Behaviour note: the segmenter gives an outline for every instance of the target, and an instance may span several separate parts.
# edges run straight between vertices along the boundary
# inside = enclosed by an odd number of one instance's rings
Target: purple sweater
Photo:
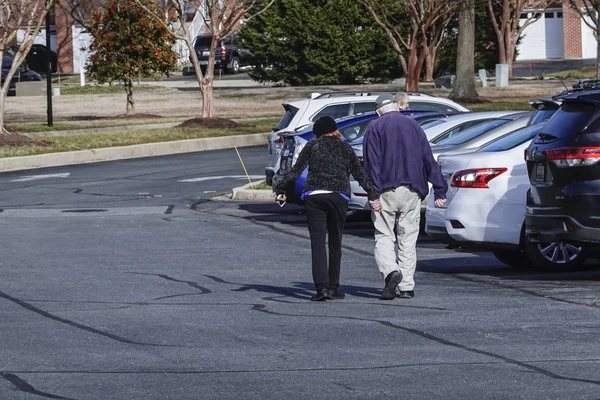
[[[364,167],[367,173],[371,177],[376,191],[381,194],[384,190],[406,185],[419,192],[423,198],[428,194],[428,181],[433,184],[435,200],[445,198],[448,187],[446,182],[441,173],[439,165],[434,158],[425,134],[417,122],[397,112],[389,112],[372,122],[365,132],[363,143]]]

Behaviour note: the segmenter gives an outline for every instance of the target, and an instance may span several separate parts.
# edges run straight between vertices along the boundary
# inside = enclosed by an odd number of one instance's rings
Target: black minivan
[[[525,155],[531,188],[528,193],[526,217],[526,233],[529,239],[540,246],[540,258],[537,263],[547,267],[553,266],[567,268],[578,266],[584,261],[588,251],[600,245],[600,90],[569,94],[562,99],[562,105],[532,142]]]

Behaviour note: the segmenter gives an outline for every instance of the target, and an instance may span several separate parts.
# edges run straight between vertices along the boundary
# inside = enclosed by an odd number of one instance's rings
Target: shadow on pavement
[[[254,291],[271,295],[276,295],[299,299],[303,300],[307,300],[314,294],[315,288],[314,284],[310,282],[294,282],[292,287],[286,286],[279,286],[256,284],[242,284],[239,288],[231,290],[234,292],[239,292]],[[369,298],[379,298],[380,294],[379,288],[375,288],[349,285],[341,285],[341,286],[345,293],[356,297]]]

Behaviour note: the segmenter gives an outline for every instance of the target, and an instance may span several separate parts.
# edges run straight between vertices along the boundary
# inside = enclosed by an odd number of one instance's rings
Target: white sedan
[[[530,243],[526,241],[524,233],[526,198],[529,187],[529,179],[523,153],[533,138],[542,129],[543,123],[524,128],[507,135],[482,147],[476,152],[463,154],[440,156],[439,160],[443,173],[449,184],[446,205],[442,208],[435,208],[432,196],[429,196],[426,212],[426,232],[433,238],[444,243],[462,246],[478,247],[490,250],[503,263],[513,266],[535,265],[547,269],[555,269],[574,266],[582,262],[581,248],[567,243]]]

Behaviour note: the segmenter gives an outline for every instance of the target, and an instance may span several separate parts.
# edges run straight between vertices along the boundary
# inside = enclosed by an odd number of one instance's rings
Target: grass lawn
[[[100,85],[91,85],[82,86],[76,85],[60,86],[61,95],[70,95],[93,94],[116,94],[125,93],[123,86],[114,85],[110,86],[106,85],[98,86]],[[134,84],[133,88],[134,96],[136,92],[153,92],[168,91],[169,89],[160,86],[144,85],[140,85]]]
[[[0,157],[10,157],[43,154],[48,153],[132,145],[138,144],[173,141],[179,140],[262,133],[270,131],[276,121],[272,119],[263,119],[243,122],[246,126],[233,129],[180,128],[139,130],[141,131],[101,134],[93,134],[47,137],[40,137],[36,139],[50,142],[51,146],[0,147]]]

